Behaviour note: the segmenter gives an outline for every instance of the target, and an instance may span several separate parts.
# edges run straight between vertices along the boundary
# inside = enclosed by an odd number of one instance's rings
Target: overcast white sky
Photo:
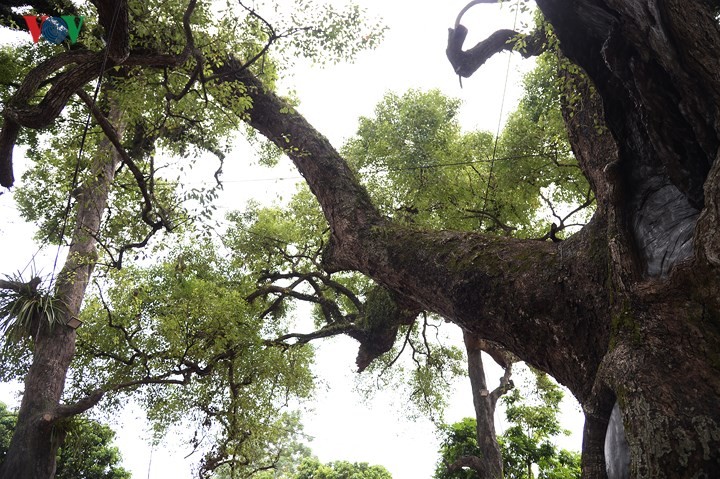
[[[383,44],[375,51],[362,53],[355,63],[327,67],[323,69],[300,65],[284,85],[296,91],[301,102],[299,110],[338,147],[355,132],[358,116],[369,116],[386,91],[403,92],[410,88],[438,88],[447,94],[461,98],[464,103],[460,115],[465,128],[495,131],[500,117],[506,72],[511,58],[503,117],[514,108],[519,96],[521,74],[532,66],[531,62],[507,53],[494,57],[461,87],[445,57],[446,32],[467,0],[436,1],[419,0],[356,0],[373,16],[382,17],[390,29]],[[363,461],[386,466],[396,479],[424,479],[433,475],[438,445],[432,424],[428,420],[407,421],[401,401],[389,390],[365,405],[353,390],[356,343],[348,339],[335,339],[321,345],[318,352],[318,376],[323,380],[313,412],[305,418],[306,431],[316,439],[309,445],[322,461],[340,460]],[[117,442],[123,453],[125,466],[132,471],[134,478],[190,478],[190,466],[197,458],[183,459],[189,450],[174,443],[173,437],[152,453],[141,421],[142,411],[129,407],[119,421]],[[250,196],[268,202],[280,194],[286,197],[294,191],[294,182],[286,179],[298,176],[286,163],[275,169],[254,167],[246,149],[240,149],[226,161],[225,174],[226,188],[220,199],[221,209],[241,208]],[[22,270],[36,250],[29,240],[33,230],[15,218],[11,194],[0,195],[0,239],[4,253],[0,260],[0,274]],[[470,30],[467,45],[472,45],[498,28],[512,28],[514,16],[508,1],[500,5],[478,5],[466,15],[463,22]],[[473,414],[469,384],[459,382],[446,418],[451,422]],[[569,402],[564,425],[576,432],[562,446],[580,450],[582,415]],[[16,406],[16,386],[0,386],[0,400]],[[499,369],[490,369],[488,379],[493,385],[500,376]],[[503,420],[499,416],[498,423],[502,430]],[[37,264],[47,264],[46,258]]]

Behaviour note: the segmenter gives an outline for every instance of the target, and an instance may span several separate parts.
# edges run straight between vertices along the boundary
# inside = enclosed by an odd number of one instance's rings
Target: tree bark
[[[328,270],[358,270],[419,305],[454,322],[467,331],[498,343],[568,387],[582,404],[586,417],[582,472],[586,478],[606,478],[602,445],[613,404],[619,404],[631,453],[631,476],[641,478],[720,477],[720,273],[720,163],[717,159],[720,136],[720,28],[708,1],[666,0],[536,0],[560,41],[561,52],[585,70],[600,98],[606,135],[593,135],[589,122],[600,105],[584,101],[567,122],[575,153],[599,200],[594,220],[567,241],[554,244],[499,238],[471,232],[427,231],[396,225],[380,215],[358,180],[329,142],[289,105],[267,90],[236,58],[216,67],[216,81],[239,82],[238,94],[252,97],[249,123],[287,152],[317,197],[331,228],[331,243],[324,257]],[[99,54],[86,58],[69,51],[55,59],[80,64],[64,73],[37,105],[26,102],[57,65],[43,65],[23,87],[3,113],[4,125],[0,137],[0,185],[12,185],[11,153],[19,125],[35,128],[53,121],[73,91],[96,75]],[[27,441],[13,441],[15,450],[27,452],[34,440],[47,442],[47,425],[61,393],[62,382],[50,384],[47,399],[24,400]],[[49,348],[73,343],[74,331],[60,328],[39,339],[32,377],[41,378],[44,369],[62,371],[72,354],[71,347],[59,347],[54,357]],[[124,63],[175,67],[188,58],[192,45],[191,36],[182,55],[130,56]],[[72,264],[67,272],[77,270],[80,280],[59,284],[58,293],[68,294],[68,303],[80,307],[70,290],[84,286],[91,261]],[[469,55],[455,54],[455,70],[465,74],[475,70],[461,62],[476,62],[501,47],[495,40]],[[26,398],[34,391],[43,399],[39,384],[28,379]],[[456,49],[463,35],[451,36]]]
[[[482,357],[483,349],[490,349],[479,336],[465,331],[463,335],[468,361],[468,375],[470,380],[476,421],[476,435],[479,449],[483,454],[475,460],[471,462],[479,477],[490,479],[503,479],[503,460],[495,429],[494,417],[498,399],[512,387],[509,383],[512,365],[512,360],[508,354],[499,354],[498,362],[505,370],[500,386],[491,392],[488,390]],[[456,463],[452,464],[449,469],[463,465],[461,459],[460,464]]]
[[[75,352],[76,330],[65,324],[78,316],[85,292],[97,259],[96,238],[107,203],[109,190],[120,159],[109,140],[105,139],[100,144],[92,159],[88,181],[79,188],[76,220],[66,261],[58,277],[55,298],[63,306],[63,324],[49,325],[45,319],[40,317],[40,326],[33,336],[33,360],[25,379],[25,386],[15,430],[5,460],[0,468],[0,479],[49,479],[54,477],[57,451],[64,438],[62,428],[58,426],[58,421],[83,411],[65,407],[61,403],[66,375]],[[113,107],[109,119],[117,126],[121,121],[121,112]]]
[[[560,37],[563,52],[586,69],[598,91],[604,110],[589,98],[580,104],[568,124],[578,158],[600,201],[595,217],[582,231],[559,245],[521,241],[471,233],[415,230],[393,224],[379,215],[357,179],[331,145],[298,114],[246,72],[233,77],[246,85],[253,102],[249,123],[288,153],[316,195],[331,226],[331,243],[325,258],[329,270],[357,270],[466,329],[498,343],[568,387],[584,407],[587,419],[583,461],[585,477],[605,477],[603,439],[613,404],[619,402],[632,455],[631,474],[635,477],[714,477],[720,469],[720,414],[716,406],[720,390],[717,353],[720,348],[718,290],[716,168],[707,176],[717,148],[714,98],[703,94],[704,89],[714,89],[715,77],[701,90],[701,80],[687,75],[686,70],[704,68],[695,59],[699,46],[686,43],[681,67],[662,48],[679,53],[676,44],[653,45],[649,54],[640,41],[657,34],[646,29],[641,37],[622,22],[648,22],[647,8],[662,12],[662,25],[689,34],[676,9],[653,2],[575,2],[571,8],[564,2],[539,2]],[[718,39],[717,26],[694,15],[704,7],[692,4],[690,16],[706,29],[710,46]],[[612,65],[637,65],[635,72],[609,70]],[[594,134],[597,114],[609,129]],[[231,61],[225,65],[228,80],[237,64]],[[659,78],[653,70],[665,62],[667,69]],[[624,35],[636,41],[631,51]],[[598,6],[613,3],[613,11]]]

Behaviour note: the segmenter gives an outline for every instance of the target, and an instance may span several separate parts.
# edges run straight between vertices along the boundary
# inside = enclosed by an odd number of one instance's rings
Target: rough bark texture
[[[720,162],[716,161],[720,142],[720,29],[708,1],[666,0],[536,0],[560,40],[562,53],[583,68],[596,88],[600,101],[587,97],[566,120],[575,153],[599,200],[594,220],[567,241],[554,244],[498,238],[477,233],[418,230],[393,224],[378,213],[356,177],[329,142],[235,59],[216,66],[216,81],[244,83],[237,93],[252,96],[249,123],[288,153],[320,202],[331,228],[331,244],[324,257],[329,270],[349,269],[365,273],[403,298],[453,321],[467,331],[497,343],[567,386],[581,403],[586,415],[582,473],[588,478],[606,478],[603,445],[612,406],[618,402],[631,454],[630,475],[639,478],[720,477],[720,244]],[[12,185],[12,148],[20,126],[35,128],[53,121],[73,91],[96,75],[100,54],[69,52],[35,69],[3,111],[4,126],[0,135],[0,185]],[[26,431],[43,431],[43,411],[59,401],[57,381],[71,350],[57,345],[70,343],[74,332],[56,328],[57,342],[49,341],[60,356],[37,352],[35,378],[55,367],[45,404],[24,400]],[[458,25],[450,37],[449,54],[456,72],[471,74],[488,56],[505,47],[497,39],[508,38],[507,30],[466,55],[461,51],[464,35]],[[181,55],[130,55],[123,63],[173,69],[195,53],[189,29],[190,1],[185,23],[188,44]],[[68,65],[39,103],[29,105],[27,100],[60,64]],[[97,1],[104,25],[111,9]],[[604,133],[595,131],[597,117],[608,127]],[[27,398],[40,384],[28,379]],[[122,43],[110,58],[123,59]],[[14,448],[29,448],[34,438]]]
[[[598,197],[599,208],[591,223],[571,239],[557,245],[494,238],[480,234],[414,230],[394,225],[380,217],[348,168],[329,143],[296,113],[280,114],[283,103],[248,75],[236,78],[248,84],[254,103],[250,123],[289,153],[320,202],[332,227],[332,243],[326,257],[329,268],[358,270],[467,329],[499,343],[568,386],[582,404],[588,417],[583,458],[585,477],[605,477],[604,437],[613,404],[618,400],[631,452],[631,477],[714,477],[720,474],[720,416],[716,403],[720,392],[720,327],[718,264],[718,166],[712,168],[718,149],[718,58],[720,32],[705,3],[670,1],[544,1],[538,2],[559,37],[563,53],[584,68],[597,89],[602,105],[587,98],[567,120],[575,152]],[[594,134],[597,116],[607,124],[608,131]]]
[[[40,327],[34,337],[33,361],[25,378],[24,394],[18,414],[17,423],[5,461],[0,468],[0,479],[51,479],[55,472],[57,451],[64,438],[60,428],[54,428],[58,421],[68,416],[82,412],[83,408],[60,404],[66,375],[75,350],[76,330],[61,323],[52,327],[40,317]],[[63,305],[63,317],[65,324],[78,315],[88,282],[97,259],[96,238],[107,203],[108,192],[120,158],[109,141],[104,139],[92,160],[90,179],[79,188],[76,225],[72,237],[67,259],[59,276],[55,296]],[[110,113],[110,120],[117,125],[120,119],[120,112],[115,110]]]

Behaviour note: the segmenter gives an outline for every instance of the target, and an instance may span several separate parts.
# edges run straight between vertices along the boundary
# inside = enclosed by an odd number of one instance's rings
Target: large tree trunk
[[[87,408],[85,404],[61,405],[61,398],[64,388],[66,375],[75,352],[76,330],[65,324],[57,324],[50,326],[44,318],[39,318],[39,327],[33,335],[33,360],[25,379],[25,386],[15,430],[5,460],[0,468],[0,479],[51,479],[55,474],[57,450],[64,439],[64,433],[58,421],[78,413]],[[77,217],[66,261],[59,275],[55,297],[63,309],[63,322],[67,323],[78,316],[85,292],[97,259],[96,238],[107,203],[108,193],[120,159],[109,140],[103,140],[93,157],[88,181],[77,190]],[[122,114],[114,108],[109,118],[117,126]]]
[[[720,86],[718,80],[720,29],[705,1],[575,1],[571,7],[568,2],[541,0],[537,2],[556,30],[563,52],[586,70],[602,98],[606,123],[617,146],[617,159],[603,169],[609,190],[603,204],[608,218],[611,280],[608,285],[611,311],[611,338],[596,380],[594,395],[584,404],[593,424],[601,416],[600,431],[611,406],[606,396],[614,396],[619,404],[631,453],[631,478],[720,477],[720,360],[720,281],[718,275],[718,165]],[[603,477],[603,471],[587,467],[586,477]],[[584,465],[590,466],[596,453],[584,450]],[[598,156],[587,144],[581,156]],[[589,442],[598,434],[587,429]]]
[[[632,478],[720,477],[720,274],[720,167],[715,159],[720,141],[720,60],[720,31],[705,2],[634,0],[537,1],[556,31],[564,54],[585,69],[596,88],[601,104],[587,94],[567,119],[574,150],[595,191],[599,206],[592,221],[569,240],[556,244],[496,238],[474,233],[414,230],[396,225],[380,216],[356,178],[331,145],[296,112],[285,113],[288,107],[246,72],[234,76],[247,85],[254,101],[249,123],[288,152],[321,204],[333,232],[325,263],[330,270],[355,269],[468,330],[496,342],[569,387],[586,412],[582,473],[589,478],[606,478],[603,444],[613,404],[619,404],[631,453]],[[597,121],[605,122],[609,129],[597,131]],[[224,67],[231,77],[232,60]]]
[[[288,153],[316,196],[331,227],[331,242],[324,256],[328,270],[355,270],[366,274],[402,297],[455,322],[465,330],[497,343],[567,386],[581,403],[586,415],[582,473],[589,478],[606,478],[603,445],[613,404],[619,404],[631,453],[631,476],[641,478],[720,477],[720,182],[720,53],[720,28],[711,8],[719,4],[714,0],[536,0],[560,40],[561,52],[585,70],[598,92],[608,133],[596,134],[593,111],[601,111],[593,101],[581,102],[568,124],[575,153],[597,196],[598,208],[593,220],[569,240],[554,244],[509,239],[468,232],[424,231],[396,225],[381,216],[354,174],[330,143],[290,106],[269,91],[236,59],[214,66],[216,81],[244,83],[237,94],[253,98],[248,122]],[[16,94],[11,108],[6,108],[0,142],[0,184],[12,185],[11,151],[20,127],[38,128],[53,122],[71,94],[96,75],[101,55],[69,51],[44,64]],[[48,413],[51,421],[62,390],[62,376],[53,373],[48,395],[39,406],[24,400],[21,429],[47,445],[47,429],[28,425]],[[72,353],[73,333],[55,330],[56,341],[47,340],[63,355],[58,358],[37,350],[33,376],[44,370],[64,371]],[[452,54],[455,71],[467,77],[482,57],[513,45],[506,31],[469,55]],[[37,104],[27,103],[44,79],[69,61],[80,64]],[[126,63],[172,68],[184,62],[193,45],[189,39],[183,55],[151,58],[131,54]],[[72,298],[71,288],[83,288],[91,267],[77,263],[67,270],[81,272],[76,281],[62,284],[57,293]],[[33,441],[16,439],[12,447],[16,454],[27,454],[12,465],[22,472],[21,459],[33,459],[23,447]],[[450,35],[453,48],[461,48],[461,35]],[[26,397],[35,391],[39,384],[28,379]],[[541,36],[531,38],[533,48],[543,44]],[[5,474],[1,477],[38,477],[31,475]]]

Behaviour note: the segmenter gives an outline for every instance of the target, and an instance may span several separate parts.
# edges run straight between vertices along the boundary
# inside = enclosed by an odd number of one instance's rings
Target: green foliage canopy
[[[298,471],[293,479],[392,479],[392,475],[382,466],[365,463],[352,463],[345,461],[334,461],[323,465],[317,458],[305,458],[298,467]]]
[[[588,206],[593,202],[590,189],[571,151],[561,111],[564,84],[559,68],[564,65],[553,53],[540,56],[537,67],[524,79],[525,93],[517,109],[511,115],[497,143],[490,132],[463,132],[458,119],[459,102],[435,90],[426,92],[411,90],[402,95],[390,93],[377,105],[372,118],[361,118],[357,134],[343,147],[343,153],[355,168],[383,213],[397,220],[420,226],[461,230],[481,230],[497,234],[521,237],[539,237],[549,229],[543,217],[549,216],[560,226],[570,226],[569,218],[561,213],[569,207]],[[588,220],[590,209],[572,218],[576,223]]]

